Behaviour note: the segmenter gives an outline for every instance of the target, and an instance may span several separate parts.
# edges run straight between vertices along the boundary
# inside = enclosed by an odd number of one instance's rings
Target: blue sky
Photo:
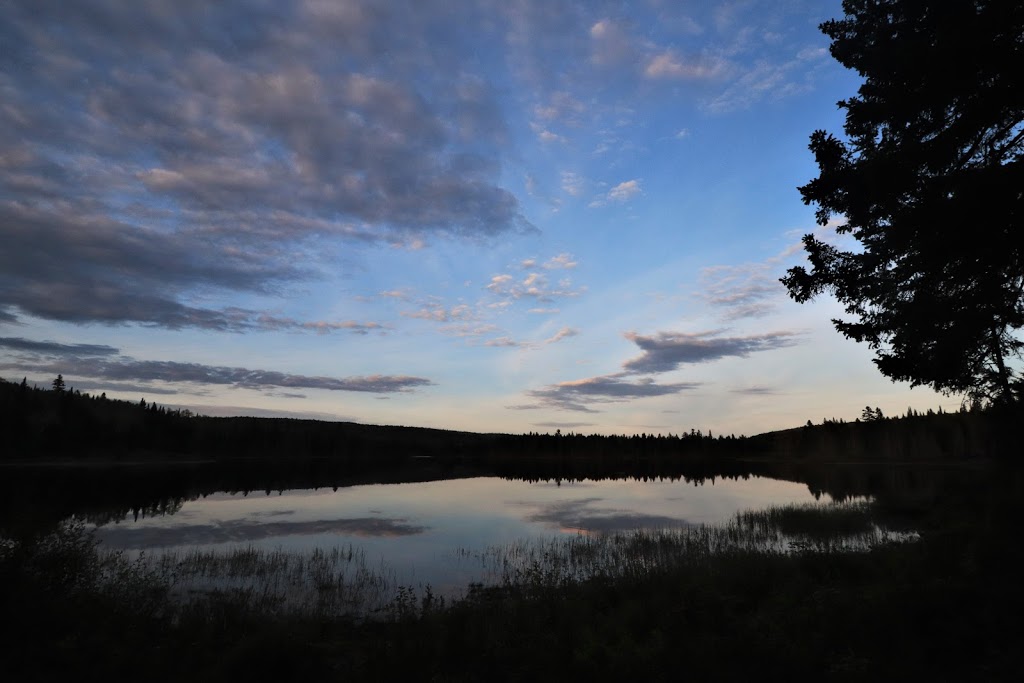
[[[842,131],[836,101],[855,93],[859,79],[832,60],[817,24],[841,14],[840,3],[815,0],[717,2],[382,1],[16,0],[0,9],[0,377],[46,384],[59,372],[80,390],[191,408],[206,414],[278,415],[501,432],[676,433],[693,428],[746,435],[832,417],[855,418],[866,403],[890,412],[959,405],[959,400],[888,381],[873,368],[870,349],[841,338],[828,321],[844,313],[829,297],[801,306],[788,299],[777,278],[802,260],[799,237],[810,231],[834,240],[833,226],[817,226],[795,188],[817,175],[807,140],[815,128]]]

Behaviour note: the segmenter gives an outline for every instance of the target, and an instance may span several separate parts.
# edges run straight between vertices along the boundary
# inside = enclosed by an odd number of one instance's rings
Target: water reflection
[[[294,514],[294,510],[258,513],[256,519],[231,519],[212,524],[193,524],[164,527],[142,523],[131,526],[121,525],[99,529],[98,538],[108,547],[123,549],[148,549],[201,546],[228,543],[240,544],[274,538],[294,538],[318,535],[348,536],[353,538],[406,536],[423,533],[427,527],[411,524],[404,519],[366,518],[319,520],[300,522],[261,522],[258,517]]]
[[[351,486],[347,488],[285,491],[271,495],[220,492],[183,502],[174,515],[135,518],[131,515],[98,526],[97,537],[105,546],[133,551],[187,551],[194,548],[227,550],[247,547],[304,552],[342,547],[358,547],[370,563],[392,570],[400,583],[431,585],[442,592],[453,592],[480,578],[479,569],[460,561],[460,555],[479,553],[491,547],[561,536],[604,534],[627,531],[674,529],[706,523],[724,523],[742,510],[763,508],[770,505],[815,502],[806,485],[760,477],[718,479],[714,485],[681,479],[619,479],[563,481],[558,485],[490,476],[436,481]]]
[[[928,510],[950,485],[966,476],[962,469],[931,469],[874,466],[799,466],[793,463],[638,461],[627,478],[621,462],[506,461],[485,463],[457,459],[411,459],[405,467],[374,470],[367,465],[330,461],[259,462],[247,463],[217,462],[202,466],[8,469],[0,493],[0,537],[39,533],[71,515],[95,524],[102,544],[131,552],[200,549],[223,551],[247,546],[300,552],[349,546],[357,548],[371,565],[393,569],[402,583],[462,588],[479,577],[479,569],[459,560],[487,548],[554,537],[595,536],[636,529],[677,529],[725,522],[741,511],[791,504],[872,499],[872,517],[891,529],[914,529],[921,510]]]
[[[672,528],[689,525],[685,520],[663,515],[654,515],[637,513],[610,507],[602,507],[596,506],[604,499],[595,497],[578,500],[563,501],[547,504],[541,510],[527,517],[528,521],[543,524],[548,527],[563,532],[606,533],[644,529]]]

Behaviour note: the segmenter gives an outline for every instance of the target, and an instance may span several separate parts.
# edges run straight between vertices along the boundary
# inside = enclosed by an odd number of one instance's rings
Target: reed
[[[398,589],[393,573],[385,567],[374,569],[369,566],[362,550],[348,545],[329,549],[318,548],[308,553],[251,547],[235,548],[222,552],[207,550],[174,551],[143,558],[144,566],[169,585],[172,598],[195,609],[212,596],[221,599],[229,598],[245,604],[250,611],[277,616],[348,618],[363,616],[383,610],[390,604]]]

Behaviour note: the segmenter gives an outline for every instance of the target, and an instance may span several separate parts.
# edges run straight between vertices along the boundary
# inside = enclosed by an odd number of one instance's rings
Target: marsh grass
[[[882,544],[913,540],[914,534],[886,531],[873,522],[870,502],[854,501],[835,504],[788,505],[738,513],[726,524],[524,540],[477,550],[460,548],[453,551],[460,563],[474,564],[478,579],[459,594],[436,596],[430,586],[402,586],[385,563],[371,568],[361,550],[351,545],[305,552],[247,547],[218,550],[171,551],[140,556],[131,567],[150,582],[164,587],[169,601],[192,618],[215,617],[226,610],[253,615],[305,618],[403,620],[418,617],[493,587],[528,594],[546,594],[591,581],[640,581],[652,576],[700,566],[722,558],[785,556],[792,553],[865,551]],[[98,557],[113,568],[117,554],[99,551]]]
[[[81,525],[68,525],[46,537],[0,544],[0,608],[17,630],[0,644],[0,658],[16,680],[55,680],[88,674],[124,681],[143,672],[152,680],[294,679],[319,677],[350,680],[436,679],[441,680],[661,680],[680,667],[695,680],[900,678],[968,679],[979,671],[977,653],[986,652],[985,671],[1001,675],[1018,668],[1012,625],[1024,606],[1013,565],[1005,562],[1005,534],[992,530],[988,535],[926,534],[915,544],[908,535],[880,531],[864,502],[743,512],[726,525],[548,539],[456,553],[463,561],[477,563],[489,578],[449,601],[389,581],[386,568],[368,567],[362,555],[351,546],[306,554],[252,548],[145,556],[135,560],[101,550]]]
[[[319,548],[307,553],[249,547],[232,549],[225,552],[210,550],[173,551],[142,558],[143,565],[169,585],[172,599],[196,609],[211,598],[233,600],[245,605],[249,611],[274,616],[283,615],[318,618],[358,617],[381,611],[391,604],[399,589],[393,573],[383,566],[375,570],[367,564],[364,552],[348,545],[324,550]]]
[[[549,590],[593,580],[640,580],[649,576],[704,564],[715,558],[758,555],[767,557],[797,553],[861,552],[881,545],[915,540],[917,534],[884,530],[873,522],[870,502],[856,501],[831,505],[813,504],[779,506],[761,510],[740,512],[724,525],[700,525],[664,530],[642,530],[609,534],[580,534],[575,536],[523,541],[488,548],[479,552],[461,548],[456,554],[465,560],[478,562],[485,575],[476,588],[491,586],[524,587]]]

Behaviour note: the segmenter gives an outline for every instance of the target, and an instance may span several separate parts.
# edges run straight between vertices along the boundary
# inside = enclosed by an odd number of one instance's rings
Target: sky
[[[860,79],[831,59],[819,23],[842,15],[839,0],[440,1],[330,0],[11,0],[0,9],[0,377],[47,386],[59,372],[77,390],[220,415],[286,416],[487,432],[678,433],[751,434],[835,418],[854,420],[866,404],[894,413],[959,405],[959,399],[883,378],[871,362],[872,351],[837,334],[829,321],[846,315],[830,296],[798,305],[777,280],[803,259],[800,240],[807,232],[844,245],[833,224],[819,227],[796,189],[818,175],[807,145],[815,128],[842,133],[841,99],[855,94]]]

